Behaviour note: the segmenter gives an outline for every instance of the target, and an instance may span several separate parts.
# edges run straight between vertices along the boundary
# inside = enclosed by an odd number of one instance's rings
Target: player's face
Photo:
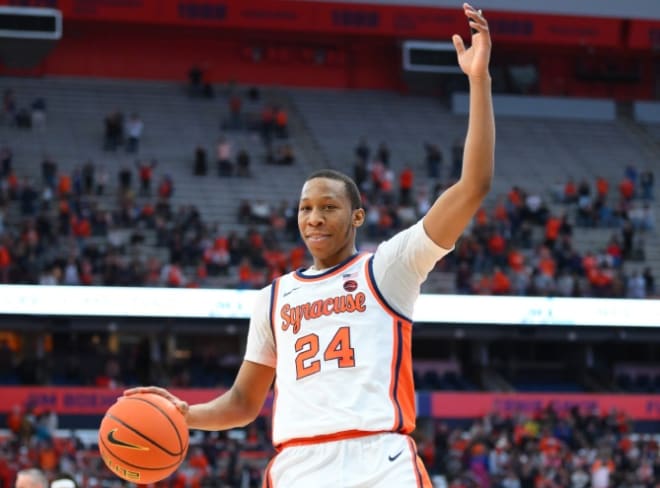
[[[327,178],[315,178],[306,182],[302,189],[298,213],[298,224],[300,233],[307,247],[314,259],[315,266],[322,269],[334,266],[355,253],[355,229],[362,224],[364,217],[363,209],[352,210],[350,200],[347,194],[344,182]]]

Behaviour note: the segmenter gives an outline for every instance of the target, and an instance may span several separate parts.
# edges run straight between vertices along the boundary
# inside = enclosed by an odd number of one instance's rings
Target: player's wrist
[[[482,84],[484,83],[491,84],[492,80],[490,73],[487,72],[483,74],[473,75],[468,75],[468,79],[470,84]]]

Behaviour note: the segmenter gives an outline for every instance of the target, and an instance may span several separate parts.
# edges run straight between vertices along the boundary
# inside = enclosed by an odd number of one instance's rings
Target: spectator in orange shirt
[[[521,191],[517,186],[514,186],[509,192],[507,196],[509,202],[512,207],[512,210],[519,209],[522,205],[523,199]]]
[[[492,281],[492,291],[494,295],[506,295],[510,294],[511,290],[511,282],[507,275],[503,272],[501,268],[496,267],[493,274]]]
[[[70,175],[67,173],[63,173],[59,176],[57,190],[58,188],[58,195],[61,197],[67,197],[71,195],[72,189],[72,181]]]
[[[562,221],[556,216],[552,215],[546,220],[545,231],[545,245],[550,248],[554,248],[555,243],[559,235],[559,232],[562,225]]]
[[[210,468],[208,460],[204,454],[202,448],[196,446],[192,451],[188,460],[188,465],[189,469],[185,471],[189,474],[187,475],[189,485],[193,488],[199,488],[202,482],[210,473]]]
[[[569,178],[565,185],[564,190],[564,203],[575,203],[577,200],[577,187],[573,179]]]
[[[497,266],[504,266],[506,263],[506,249],[507,245],[506,241],[502,235],[494,230],[488,240],[487,247],[489,255],[492,257],[493,263]]]
[[[493,284],[492,277],[487,274],[483,274],[477,283],[475,287],[475,293],[481,295],[491,295],[493,291]]]
[[[510,225],[508,212],[506,207],[502,198],[498,198],[492,214],[497,227],[500,232],[504,232],[508,229]]]
[[[244,258],[240,264],[238,270],[238,276],[239,282],[237,288],[240,289],[250,289],[252,282],[252,274],[253,272],[248,258]]]
[[[628,178],[624,178],[619,185],[619,190],[620,194],[624,201],[629,202],[634,196],[634,183]]]
[[[556,264],[548,248],[542,247],[540,251],[540,256],[538,264],[538,268],[540,272],[544,275],[548,277],[554,277],[556,270]]]
[[[304,247],[299,244],[290,250],[289,258],[291,269],[295,270],[304,266],[306,257],[306,251]]]
[[[544,429],[542,436],[539,442],[539,450],[543,453],[547,455],[557,455],[561,450],[561,445],[560,440],[553,436],[549,429]]]
[[[286,111],[282,108],[278,107],[275,112],[274,117],[275,122],[276,136],[281,139],[286,139],[288,136],[288,115]]]
[[[601,176],[597,176],[596,185],[597,195],[598,199],[605,200],[609,191],[609,183],[606,179]]]
[[[613,236],[610,240],[606,249],[606,253],[612,258],[613,266],[615,267],[619,267],[621,263],[622,259],[622,249],[620,244],[616,236]]]
[[[3,241],[5,242],[0,242],[0,283],[9,283],[11,265],[12,263],[11,255],[9,249],[7,245],[8,240]]]
[[[22,408],[19,404],[15,404],[12,408],[6,419],[7,426],[12,433],[16,436],[20,435],[20,431],[23,421],[23,413]]]
[[[42,441],[39,446],[38,451],[38,455],[39,465],[42,470],[46,473],[53,473],[56,471],[59,461],[59,457],[57,452],[52,442],[53,441]]]
[[[400,204],[406,206],[411,204],[411,193],[413,188],[414,182],[414,173],[412,169],[409,165],[405,165],[399,176]]]
[[[508,264],[510,268],[516,272],[521,272],[524,268],[524,262],[525,258],[523,254],[519,250],[515,249],[511,249],[508,255]]]
[[[488,215],[485,209],[486,208],[480,207],[477,211],[474,218],[477,226],[480,227],[486,227],[488,224]]]

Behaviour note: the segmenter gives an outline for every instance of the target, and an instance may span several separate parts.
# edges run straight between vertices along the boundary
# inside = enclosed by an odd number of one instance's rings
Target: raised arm
[[[423,220],[425,230],[431,239],[439,245],[447,249],[452,247],[460,236],[481,204],[490,189],[493,176],[495,137],[495,128],[491,90],[491,78],[488,70],[491,48],[491,40],[487,22],[480,11],[465,3],[463,9],[473,33],[471,47],[466,48],[460,35],[454,35],[452,38],[458,57],[459,66],[468,77],[470,90],[469,113],[468,127],[464,147],[462,172],[459,180],[439,196],[427,213]]]

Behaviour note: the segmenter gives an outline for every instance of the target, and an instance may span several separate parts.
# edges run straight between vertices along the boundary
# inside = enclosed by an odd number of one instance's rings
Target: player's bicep
[[[445,248],[437,245],[427,233],[422,222],[419,222],[413,226],[399,233],[389,240],[380,245],[374,257],[374,271],[376,279],[378,285],[385,284],[386,278],[394,282],[409,285],[414,284],[419,285],[427,278],[428,274],[439,260],[452,250],[452,246]]]
[[[414,303],[418,296],[421,285],[437,262],[451,250],[443,248],[434,243],[426,233],[421,221],[411,227],[401,232],[389,240],[380,245],[374,256],[373,269],[376,285],[387,302],[398,312],[408,317],[412,316]]]
[[[459,181],[438,197],[423,219],[424,227],[428,236],[439,246],[448,249],[452,247],[461,235],[482,203],[485,193],[470,188]]]
[[[250,320],[245,354],[243,359],[250,361],[272,367],[276,366],[276,357],[275,344],[271,327],[269,314],[270,306],[270,287],[261,290],[257,296],[255,302]]]

